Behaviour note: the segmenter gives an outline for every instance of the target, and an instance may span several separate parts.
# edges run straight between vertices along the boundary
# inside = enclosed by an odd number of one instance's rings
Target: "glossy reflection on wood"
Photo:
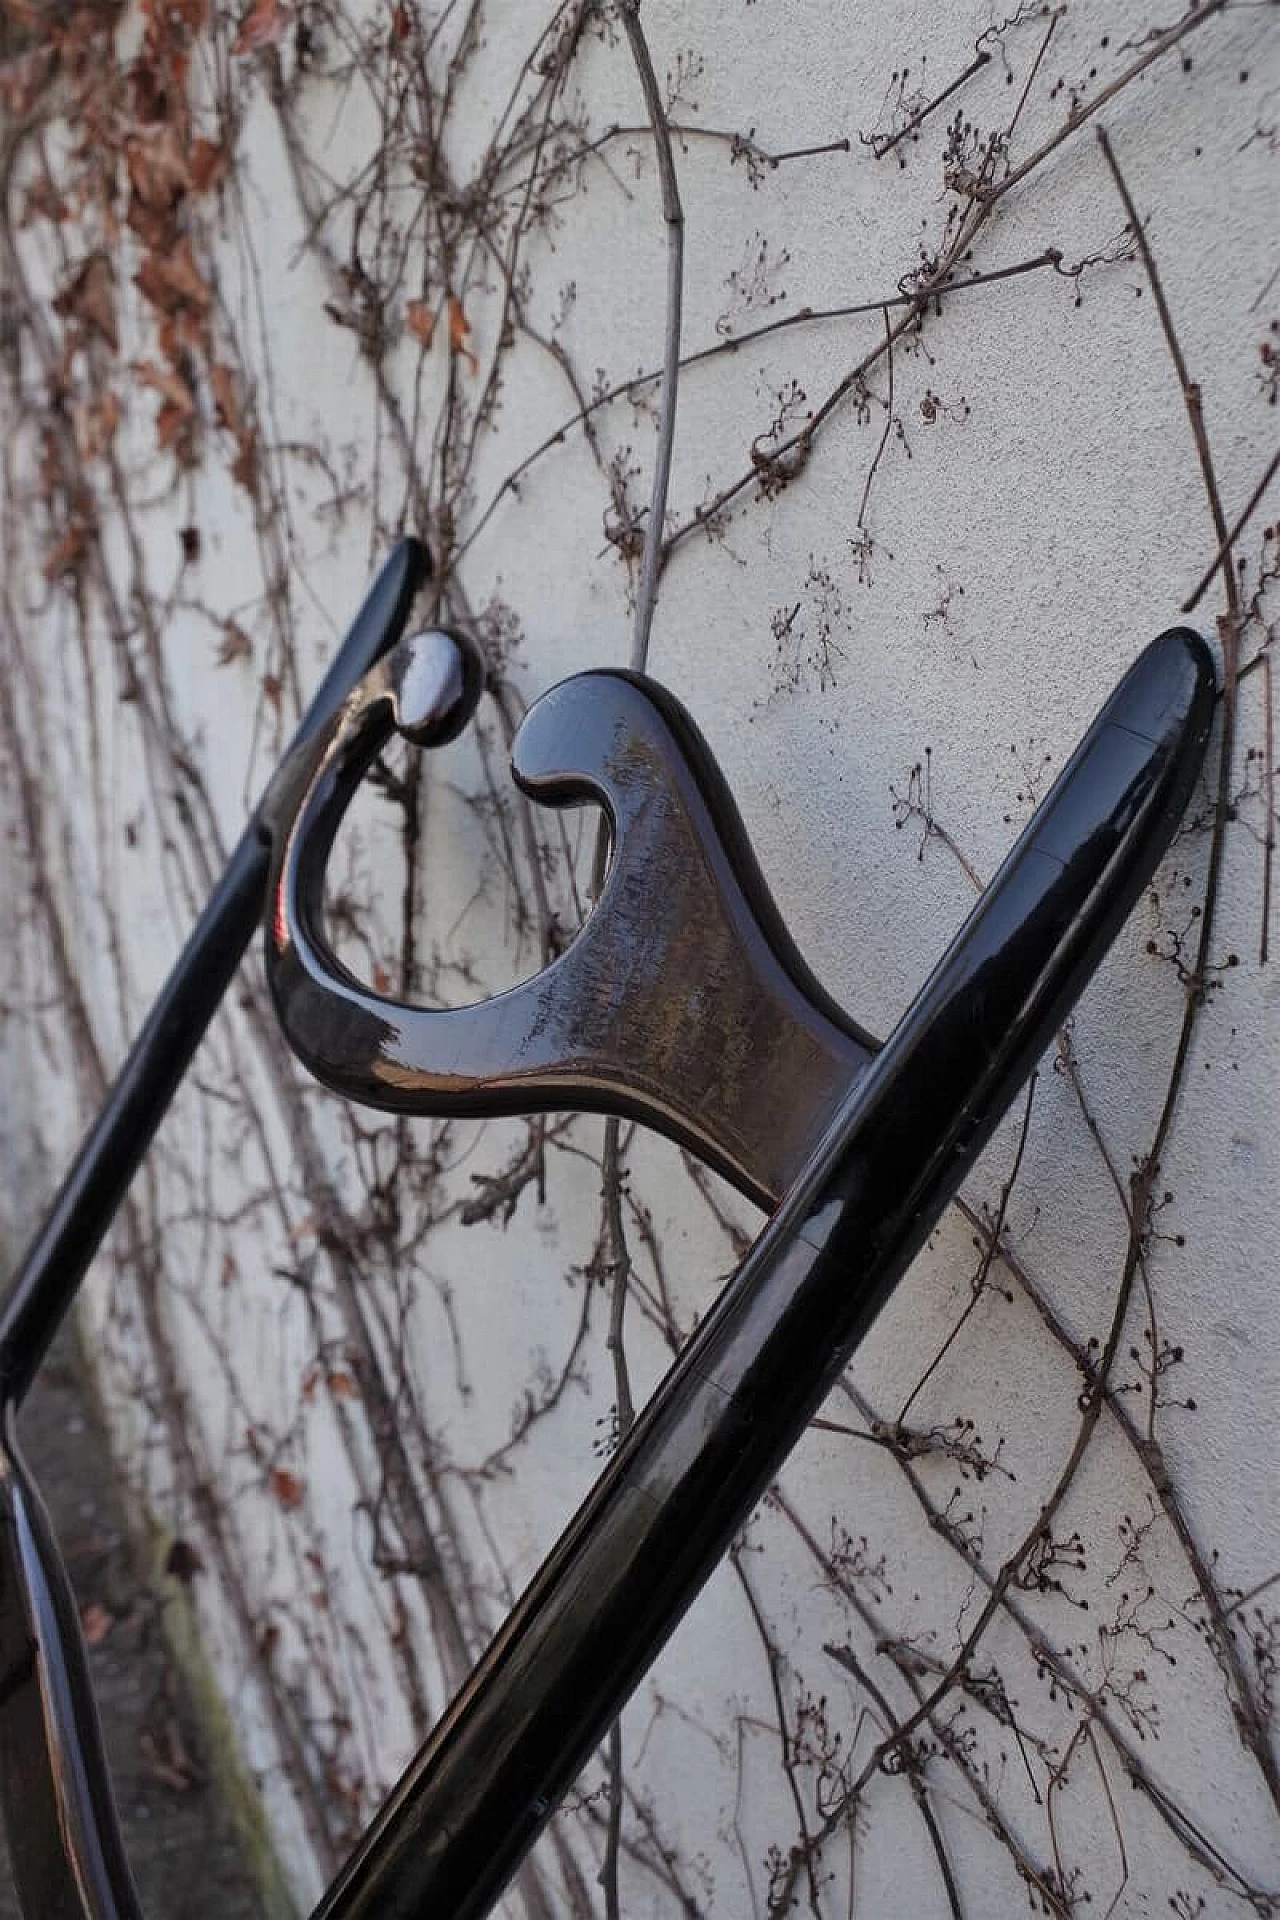
[[[404,1007],[372,993],[337,963],[322,934],[324,870],[335,830],[364,770],[394,727],[423,747],[451,738],[474,711],[482,676],[470,650],[438,631],[393,646],[426,565],[423,550],[406,541],[391,558],[172,974],[0,1310],[0,1791],[23,1908],[32,1920],[139,1920],[137,1897],[118,1834],[73,1596],[16,1437],[20,1405],[44,1352],[237,963],[266,888],[268,974],[289,1039],[324,1080],[374,1104],[403,1111],[497,1114],[570,1106],[641,1118],[692,1147],[775,1213],[322,1903],[317,1920],[481,1920],[770,1481],[1085,984],[1171,838],[1200,766],[1213,710],[1213,671],[1203,642],[1185,629],[1161,635],[1127,674],[883,1049],[833,1004],[806,969],[771,903],[728,793],[693,723],[668,693],[635,675],[591,672],[556,687],[530,712],[516,742],[515,777],[543,804],[600,803],[610,819],[614,853],[596,910],[570,950],[533,980],[481,1006],[442,1012]]]
[[[34,1482],[23,1461],[18,1434],[20,1408],[51,1342],[261,920],[268,872],[272,796],[255,810],[21,1263],[0,1306],[0,1793],[15,1883],[26,1920],[142,1920],[138,1897],[127,1863],[102,1744],[75,1599]],[[420,543],[405,538],[384,564],[299,728],[295,747],[327,727],[353,687],[397,639],[430,566]]]
[[[885,1046],[877,1053],[811,982],[781,931],[704,747],[672,699],[645,681],[602,673],[567,682],[534,707],[517,742],[516,775],[534,797],[556,803],[592,795],[609,808],[616,844],[609,885],[577,946],[544,975],[485,1007],[438,1016],[397,1009],[335,974],[316,929],[327,841],[382,725],[353,707],[314,767],[276,874],[268,959],[287,1029],[333,1084],[369,1086],[375,1103],[423,1111],[513,1112],[547,1100],[639,1115],[687,1138],[691,1114],[748,1191],[769,1184],[768,1159],[745,1165],[771,1111],[787,1141],[815,1140],[793,1187],[658,1389],[323,1903],[315,1920],[482,1920],[777,1471],[1080,993],[1167,846],[1193,787],[1210,731],[1215,687],[1209,654],[1196,634],[1175,629],[1154,641],[1125,676]],[[741,1060],[716,1061],[698,1033],[749,1036]],[[728,1088],[744,1093],[746,1118],[709,1105]],[[845,1080],[832,1108],[832,1080],[843,1056]],[[564,980],[584,996],[576,1005],[559,997]],[[640,1045],[638,1086],[627,1076]]]
[[[725,783],[692,720],[663,688],[640,676],[602,670],[578,675],[550,690],[527,714],[512,752],[515,777],[531,798],[553,807],[595,802],[608,813],[613,851],[600,899],[571,946],[539,975],[481,1004],[446,1010],[406,1007],[357,982],[332,954],[323,926],[324,867],[334,833],[365,769],[397,724],[392,657],[311,753],[296,818],[283,840],[273,885],[268,961],[279,1017],[292,1046],[326,1085],[367,1104],[396,1111],[477,1114],[588,1109],[640,1120],[690,1148],[766,1209],[776,1204],[808,1159],[851,1083],[872,1058],[875,1043],[833,1003],[807,969],[772,902]]]

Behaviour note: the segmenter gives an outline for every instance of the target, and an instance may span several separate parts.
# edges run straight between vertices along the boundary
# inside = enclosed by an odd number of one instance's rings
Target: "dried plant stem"
[[[541,516],[575,576],[591,567],[597,495],[613,554],[590,583],[608,576],[632,666],[649,655],[667,558],[695,531],[724,542],[704,563],[768,567],[823,520],[809,456],[838,413],[872,429],[841,450],[832,509],[898,545],[886,492],[925,367],[964,348],[951,296],[982,288],[1033,355],[1024,287],[1122,289],[1105,267],[1137,251],[1187,412],[1217,548],[1187,612],[1223,577],[1224,722],[1208,825],[1207,907],[1177,955],[1182,994],[1160,1111],[1128,1181],[1120,1112],[1093,1110],[1067,1032],[1058,1049],[1086,1127],[1076,1145],[1105,1169],[1125,1224],[1101,1360],[1055,1309],[1055,1275],[1026,1267],[1036,1216],[1021,1188],[1045,1123],[1043,1080],[976,1233],[972,1298],[890,1397],[885,1418],[847,1381],[850,1417],[814,1423],[854,1439],[858,1465],[889,1475],[908,1537],[850,1540],[857,1501],[832,1493],[830,1544],[775,1489],[733,1562],[769,1665],[739,1701],[711,1693],[706,1720],[660,1673],[556,1822],[511,1907],[535,1920],[624,1920],[646,1875],[653,1910],[864,1917],[865,1851],[883,1800],[890,1833],[915,1835],[925,1889],[953,1920],[1017,1878],[1037,1910],[1062,1917],[1155,1899],[1150,1830],[1176,1871],[1266,1911],[1272,1896],[1227,1859],[1230,1829],[1162,1786],[1123,1664],[1150,1636],[1086,1646],[1091,1615],[1047,1569],[1111,1565],[1113,1509],[1083,1496],[1104,1407],[1134,1455],[1124,1479],[1175,1564],[1169,1633],[1202,1635],[1216,1668],[1180,1653],[1156,1711],[1207,1685],[1219,1709],[1216,1756],[1256,1769],[1280,1810],[1272,1751],[1275,1652],[1271,1561],[1224,1585],[1163,1424],[1178,1403],[1143,1357],[1135,1384],[1122,1375],[1143,1300],[1154,1357],[1165,1236],[1158,1230],[1176,1105],[1210,989],[1217,988],[1220,932],[1212,930],[1229,823],[1246,805],[1264,810],[1261,959],[1266,960],[1275,833],[1267,564],[1243,607],[1242,540],[1280,469],[1267,441],[1245,509],[1228,526],[1204,416],[1170,300],[1110,144],[1103,148],[1134,236],[1068,262],[1054,155],[1217,19],[1229,28],[1207,51],[1219,84],[1237,73],[1249,0],[1174,0],[1171,25],[1126,23],[1085,83],[1089,8],[1020,0],[942,73],[894,46],[893,121],[881,137],[823,139],[823,122],[787,124],[787,146],[728,124],[721,94],[699,125],[697,47],[674,49],[665,81],[633,0],[549,0],[529,14],[470,0],[435,7],[320,1],[248,11],[269,39],[288,13],[288,33],[250,58],[233,48],[245,10],[12,0],[53,48],[57,85],[31,96],[0,141],[0,386],[17,430],[0,438],[6,796],[20,824],[30,791],[46,801],[38,832],[21,834],[33,884],[20,904],[21,973],[38,1018],[50,1011],[43,966],[83,1072],[128,1028],[146,952],[135,942],[116,835],[115,763],[136,739],[140,768],[122,787],[161,852],[160,914],[189,918],[221,859],[219,786],[203,774],[198,651],[174,652],[181,620],[205,621],[228,648],[214,692],[242,676],[256,755],[300,704],[315,661],[301,650],[314,611],[328,618],[308,515],[373,551],[404,523],[431,537],[430,617],[454,618],[477,634],[489,669],[476,766],[460,788],[379,768],[379,805],[407,862],[398,902],[353,813],[349,867],[333,915],[356,968],[443,1003],[480,993],[495,922],[515,967],[554,963],[589,905],[574,870],[591,842],[569,813],[553,816],[506,784],[506,750],[538,674],[537,635],[501,597],[500,515]],[[319,1858],[342,1853],[378,1799],[387,1685],[419,1735],[529,1570],[515,1561],[493,1489],[517,1473],[539,1435],[552,1448],[591,1392],[610,1441],[636,1418],[633,1383],[678,1350],[748,1240],[713,1179],[691,1165],[668,1186],[632,1184],[619,1124],[537,1119],[488,1128],[325,1111],[296,1083],[261,996],[249,986],[214,1040],[190,1147],[179,1129],[126,1218],[107,1331],[111,1371],[145,1410],[144,1446],[170,1444],[176,1524],[191,1532],[225,1592],[240,1685],[262,1690],[290,1791]],[[789,218],[788,192],[845,191],[861,180],[917,201],[879,298],[850,271],[822,304],[790,305],[770,254],[761,288],[734,288],[705,345],[684,351],[686,233],[681,188],[691,205],[715,168],[757,220]],[[1082,1406],[1032,1485],[1001,1456],[1011,1436],[920,1413],[969,1373],[947,1378],[981,1295],[994,1322],[1014,1294],[1041,1316],[1030,1335]],[[476,1253],[531,1201],[560,1230],[563,1321],[549,1304],[504,1424],[477,1446],[447,1399],[503,1392],[447,1234],[471,1229]],[[349,450],[297,415],[284,367],[255,169],[278,133],[275,177],[367,420]],[[652,221],[666,269],[663,317],[625,379],[583,331],[576,204],[599,187],[611,220]],[[673,1844],[650,1737],[662,1714],[729,1769],[741,1887],[713,1883],[728,1823],[707,1838],[705,1863]],[[92,836],[40,787],[71,751],[60,743],[56,650],[31,645],[32,623],[65,627],[86,700],[73,722],[97,810]],[[678,396],[719,378],[733,435],[707,481],[670,512]],[[236,1348],[246,1235],[274,1271],[280,1348],[264,1342],[267,1391]],[[443,804],[462,808],[477,865],[463,904],[424,934]],[[1232,773],[1238,653],[1252,634],[1260,775]],[[211,548],[240,517],[252,573],[229,599],[214,585]],[[593,79],[635,66],[645,109],[594,119]],[[181,250],[192,271],[176,313],[147,305],[138,258],[159,274]],[[900,1557],[934,1550],[943,1565],[932,1614],[904,1597]],[[318,1460],[349,1474],[350,1556],[320,1499]],[[230,480],[229,392],[258,437],[249,479]],[[926,772],[909,801],[924,834],[980,878],[934,815]],[[824,1650],[857,1690],[831,1711],[804,1668]],[[350,96],[369,117],[352,161],[316,130],[337,125]],[[100,923],[105,979],[96,997],[73,975]],[[195,139],[227,170],[209,189],[184,184]],[[1074,1859],[1077,1798],[1111,1843]],[[595,1205],[595,1242],[576,1265],[567,1224]],[[801,1566],[772,1554],[773,1513],[800,1535]],[[934,130],[959,112],[940,181],[928,170]],[[1083,1228],[1101,1246],[1116,1226],[1110,1189]],[[71,295],[88,260],[110,288],[79,309]],[[280,1579],[236,1575],[265,1536]],[[994,215],[1015,187],[1025,258]],[[63,855],[74,849],[84,927],[72,926]],[[763,1858],[758,1787],[783,1823]],[[316,1509],[270,1491],[312,1474]],[[94,446],[98,410],[118,405],[121,433]],[[571,438],[564,495],[541,484]],[[705,1237],[682,1273],[686,1208]],[[26,66],[5,60],[0,88],[22,90]],[[155,419],[159,376],[180,416]],[[752,390],[776,423],[753,434]],[[433,1373],[420,1366],[424,1333],[439,1338]],[[731,260],[697,260],[699,289]],[[77,141],[64,92],[95,139]]]
[[[1186,614],[1194,611],[1221,568],[1227,564],[1242,531],[1252,517],[1280,467],[1280,449],[1276,450],[1248,500],[1192,592],[1182,604],[1180,611]]]
[[[1204,5],[1193,4],[1174,26],[1160,36],[1126,69],[1074,112],[1063,126],[986,194],[987,205],[994,205],[1025,178],[1088,120],[1142,74],[1194,32],[1225,10],[1230,0],[1206,0]]]
[[[640,22],[640,0],[618,0],[619,15],[637,68],[655,142],[661,184],[663,216],[667,231],[667,269],[663,367],[659,423],[650,506],[646,524],[630,664],[636,670],[643,670],[647,662],[664,549],[666,505],[674,443],[682,330],[684,223],[670,129],[646,37]]]

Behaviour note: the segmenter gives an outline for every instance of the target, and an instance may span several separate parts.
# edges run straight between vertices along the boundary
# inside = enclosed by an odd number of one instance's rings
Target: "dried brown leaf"
[[[305,1495],[305,1485],[301,1479],[286,1469],[276,1467],[271,1474],[271,1488],[278,1502],[285,1511],[295,1511],[302,1505]]]
[[[143,206],[153,211],[167,211],[174,207],[190,187],[189,162],[173,121],[166,121],[131,136],[125,143],[125,158],[133,193]]]
[[[152,360],[132,362],[132,369],[141,385],[160,394],[167,404],[187,417],[195,411],[194,397],[188,384],[174,368],[159,365]]]
[[[122,404],[117,393],[108,391],[98,399],[78,404],[73,407],[73,423],[78,451],[84,461],[91,461],[101,456],[110,446],[118,429],[122,414]]]
[[[190,387],[174,368],[161,366],[151,361],[133,362],[133,369],[140,383],[161,395],[162,403],[156,418],[157,449],[164,451],[177,445],[181,458],[188,459],[193,454],[189,444],[179,444],[195,412],[195,402]]]
[[[134,278],[137,286],[147,300],[163,314],[172,315],[184,307],[201,314],[207,311],[213,299],[210,290],[194,259],[189,237],[183,234],[169,251],[162,253],[154,249],[148,253]]]
[[[435,312],[427,302],[415,299],[408,302],[406,309],[406,322],[408,329],[425,347],[430,348],[434,335],[436,320]]]
[[[475,354],[464,344],[472,331],[461,302],[454,294],[448,297],[449,333],[451,350],[462,355],[472,373],[478,369],[478,361]]]
[[[220,144],[202,136],[192,142],[188,158],[188,168],[192,191],[198,194],[208,191],[222,180],[229,168],[229,156]]]
[[[292,19],[291,9],[282,4],[282,0],[256,0],[240,23],[238,33],[231,50],[233,55],[245,55],[280,43],[289,29]]]
[[[234,434],[237,450],[231,469],[232,479],[251,494],[255,491],[258,477],[257,436],[252,423],[246,420],[233,369],[222,363],[215,362],[210,369],[210,382],[220,424]]]
[[[104,253],[95,253],[78,268],[68,283],[52,302],[53,310],[64,318],[79,320],[89,330],[99,335],[116,352],[119,346],[115,308],[114,283],[110,262]]]
[[[215,656],[217,665],[226,666],[239,659],[252,657],[252,646],[249,637],[236,621],[229,619],[224,623],[224,637]]]
[[[145,19],[158,21],[162,27],[174,19],[181,20],[193,33],[202,30],[208,19],[208,0],[142,0],[142,12]]]
[[[258,477],[257,443],[255,434],[250,430],[239,437],[236,456],[230,468],[232,480],[252,496],[256,493]]]
[[[189,444],[180,444],[191,416],[187,411],[171,403],[164,403],[156,416],[157,450],[164,451],[176,446],[183,457],[183,464],[190,464],[194,456]]]
[[[55,54],[50,46],[44,44],[0,62],[0,102],[15,119],[25,119],[48,85],[54,68]]]
[[[111,1613],[97,1602],[88,1602],[80,1608],[81,1627],[86,1644],[92,1647],[101,1644],[111,1631],[115,1623],[114,1618]]]
[[[28,225],[37,218],[42,218],[59,225],[70,217],[71,208],[46,170],[32,184],[27,190],[23,214],[23,224]]]
[[[76,570],[88,550],[88,530],[77,522],[67,528],[48,553],[43,565],[44,578],[51,582],[66,572]]]

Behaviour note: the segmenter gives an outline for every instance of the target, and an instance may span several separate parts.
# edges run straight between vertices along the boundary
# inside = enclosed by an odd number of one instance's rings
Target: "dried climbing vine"
[[[505,758],[527,700],[559,672],[609,659],[651,666],[697,702],[722,676],[768,762],[796,737],[858,769],[850,686],[896,687],[882,648],[911,650],[919,699],[999,679],[980,556],[1025,568],[1023,498],[991,533],[965,437],[1004,427],[985,474],[1026,473],[1017,427],[1043,405],[1100,419],[1098,399],[1055,386],[1053,359],[1097,326],[1114,461],[1139,429],[1177,453],[1161,483],[1184,539],[1173,589],[1188,616],[1216,618],[1223,712],[1207,783],[1109,980],[1133,969],[1144,1048],[1127,1098],[1089,1000],[910,1282],[912,1317],[861,1357],[512,1891],[513,1914],[870,1914],[1280,1912],[1276,1537],[1260,1515],[1253,1561],[1206,1501],[1195,1433],[1235,1432],[1217,1363],[1194,1351],[1187,1275],[1258,1301],[1272,1126],[1251,1054],[1265,1056],[1274,833],[1276,275],[1261,257],[1230,257],[1217,353],[1175,214],[1213,168],[1252,241],[1276,148],[1274,6],[1214,0],[1160,17],[1073,0],[938,22],[925,48],[834,12],[820,49],[796,11],[726,0],[705,20],[607,0],[503,10],[488,0],[255,0],[237,18],[200,0],[2,0],[3,811],[23,877],[4,1034],[65,1070],[49,1110],[9,1119],[64,1157],[267,770],[364,566],[403,528],[428,540],[436,567],[423,612],[467,626],[485,651],[489,690],[475,745],[432,768],[388,761],[337,857],[332,923],[349,963],[382,989],[438,1002],[471,998],[556,956],[584,919],[605,850],[588,822],[534,811],[508,784]],[[749,1223],[702,1171],[619,1126],[556,1117],[479,1128],[342,1111],[299,1079],[250,973],[135,1191],[88,1318],[120,1444],[171,1579],[193,1590],[300,1898],[334,1870],[747,1241]],[[932,939],[1052,776],[1054,751],[1002,713],[1036,672],[1024,657],[988,748],[990,820],[954,794],[970,750],[945,730],[876,790],[881,856]],[[643,299],[609,286],[615,226],[643,260]],[[737,53],[787,94],[742,115]],[[1265,1440],[1235,1471],[1264,1491],[1277,1471]],[[1044,670],[1063,637],[1045,598]]]

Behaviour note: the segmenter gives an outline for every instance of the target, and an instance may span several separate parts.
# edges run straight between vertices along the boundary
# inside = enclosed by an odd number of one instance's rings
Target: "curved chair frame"
[[[283,1031],[309,1069],[344,1095],[394,1112],[485,1115],[575,1108],[635,1118],[692,1148],[772,1216],[316,1911],[315,1920],[482,1920],[786,1457],[1080,993],[1170,841],[1201,766],[1212,720],[1215,678],[1204,641],[1185,628],[1162,633],[1126,674],[914,1001],[881,1047],[832,1001],[808,971],[769,897],[728,791],[694,723],[669,693],[641,675],[592,671],[560,684],[530,709],[513,748],[515,778],[540,803],[602,805],[613,837],[609,871],[594,910],[571,947],[539,975],[480,1007],[409,1008],[359,982],[335,957],[324,932],[324,863],[361,776],[395,731],[428,748],[465,726],[482,688],[481,666],[463,643],[439,631],[399,641],[427,556],[406,540],[388,562],[102,1110],[0,1313],[0,1783],[21,1899],[32,1920],[141,1920],[106,1777],[74,1602],[15,1433],[21,1400],[265,907],[267,971]]]

